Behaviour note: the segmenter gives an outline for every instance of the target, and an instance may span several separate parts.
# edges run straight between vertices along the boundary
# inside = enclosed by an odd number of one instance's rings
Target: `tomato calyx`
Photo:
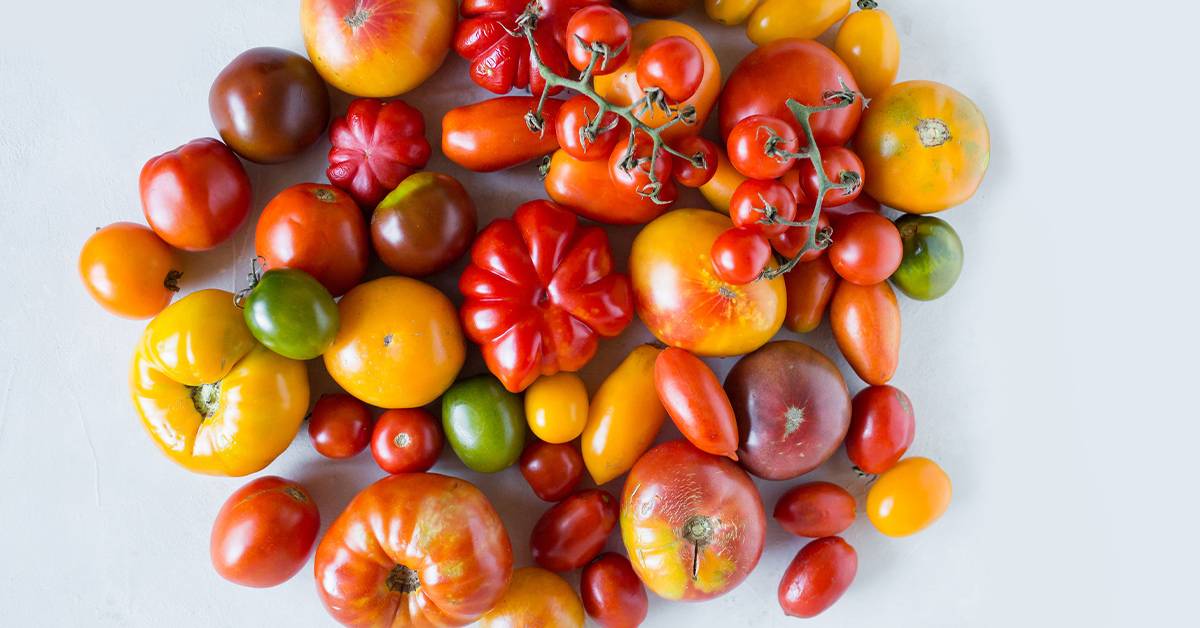
[[[180,290],[179,281],[183,275],[182,271],[173,269],[169,270],[163,282],[163,286],[168,290],[172,292],[179,292]]]
[[[208,383],[187,387],[189,391],[189,395],[195,409],[205,420],[215,414],[219,408],[220,404],[220,382]]]
[[[693,557],[691,573],[692,580],[696,580],[698,576],[701,549],[712,541],[715,531],[715,524],[712,518],[704,515],[695,515],[688,519],[684,524],[681,535],[684,540],[693,545]]]
[[[419,576],[416,571],[402,564],[397,564],[391,571],[386,579],[386,585],[389,591],[397,593],[406,594],[414,592],[420,589],[421,583]]]
[[[863,11],[876,9],[878,7],[878,3],[874,0],[857,0],[857,7]]]

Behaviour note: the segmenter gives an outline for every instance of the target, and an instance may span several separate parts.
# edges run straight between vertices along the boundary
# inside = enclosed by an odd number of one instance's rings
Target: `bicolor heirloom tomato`
[[[584,628],[584,607],[571,585],[559,575],[547,570],[531,566],[514,570],[507,592],[495,606],[478,621],[478,628]]]

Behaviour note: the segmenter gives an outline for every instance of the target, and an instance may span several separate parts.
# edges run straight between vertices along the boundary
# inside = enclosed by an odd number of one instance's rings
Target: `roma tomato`
[[[866,287],[842,280],[836,287],[830,309],[830,320],[836,344],[859,377],[868,384],[882,385],[890,381],[898,365],[901,327],[900,310],[894,293],[886,281]]]
[[[318,508],[304,487],[297,483],[275,476],[265,476],[254,480],[238,489],[225,501],[214,522],[210,538],[210,558],[215,569],[223,578],[240,585],[252,587],[272,587],[289,580],[303,567],[314,544],[320,525]]]
[[[116,315],[135,319],[148,318],[155,315],[169,304],[174,293],[179,291],[178,281],[182,275],[178,261],[169,246],[150,228],[136,223],[118,222],[99,229],[88,238],[81,250],[78,265],[80,276],[90,296],[106,310]]]
[[[630,50],[631,29],[628,21],[621,12],[606,5],[592,5],[580,9],[569,18],[563,42],[565,46],[568,59],[575,68],[581,72],[589,67],[593,67],[593,75],[602,75],[611,73],[621,66],[629,56]],[[597,62],[592,66],[593,56],[597,58]]]
[[[920,300],[932,300],[941,297],[953,287],[961,273],[964,255],[962,242],[950,224],[936,217],[905,214],[895,221],[903,246],[903,256],[899,266],[890,278],[893,284],[909,297]]]
[[[527,445],[520,459],[520,468],[522,475],[538,497],[544,501],[555,502],[562,500],[572,493],[582,478],[584,463],[578,448],[573,443],[562,443],[554,444],[535,439]]]
[[[573,570],[584,566],[599,554],[617,523],[618,515],[618,503],[612,495],[600,489],[591,489],[576,493],[547,510],[536,523],[532,531],[530,546],[533,561],[544,568],[558,572]]]
[[[443,436],[435,418],[422,408],[386,410],[378,419],[371,436],[371,450],[376,463],[385,471],[391,474],[421,472],[429,470],[437,461],[443,448]]]
[[[624,487],[620,518],[623,541],[635,571],[648,588],[667,600],[707,600],[723,595],[741,583],[755,567],[761,555],[765,539],[765,516],[759,493],[748,475],[730,460],[704,453],[685,441],[668,441],[647,452],[632,469]]]
[[[454,452],[467,467],[476,472],[487,473],[498,472],[514,464],[521,455],[525,440],[525,420],[520,399],[502,386],[500,382],[490,375],[479,375],[456,383],[443,395],[442,404],[443,428]]]
[[[675,142],[673,148],[690,157],[690,161],[676,157],[673,175],[676,182],[687,187],[698,188],[707,184],[715,175],[719,166],[718,148],[714,142],[697,136],[687,136]],[[702,162],[703,167],[697,161]]]
[[[700,187],[700,191],[711,206],[719,212],[730,213],[731,197],[736,190],[747,178],[734,168],[723,148],[718,145],[717,152],[717,164],[715,173],[709,181]]]
[[[785,530],[794,535],[815,538],[838,535],[843,532],[853,524],[856,514],[856,504],[854,498],[843,487],[827,482],[812,482],[793,487],[783,494],[777,502],[772,516]]]
[[[512,549],[505,526],[484,494],[466,480],[422,472],[385,477],[360,492],[328,529],[317,548],[314,571],[319,596],[333,618],[347,626],[400,625],[464,625],[480,618],[503,598],[512,577]]]
[[[469,170],[480,172],[498,171],[522,164],[552,152],[560,147],[554,130],[563,101],[551,99],[547,100],[543,109],[544,129],[539,133],[532,132],[525,123],[525,115],[536,108],[538,99],[526,96],[505,96],[447,110],[442,120],[442,152],[453,162]]]
[[[603,485],[629,470],[654,441],[666,417],[666,412],[658,396],[654,382],[654,369],[660,350],[652,345],[643,345],[634,349],[602,383],[590,404],[587,424],[582,435],[581,448],[587,470],[597,485]]]
[[[609,174],[616,187],[626,193],[646,197],[657,197],[668,206],[676,198],[676,192],[672,177],[674,166],[674,157],[664,150],[654,151],[652,140],[643,133],[637,133],[634,139],[632,152],[628,137],[621,139],[615,146],[608,160]]]
[[[261,275],[242,302],[243,312],[247,326],[258,341],[276,353],[295,360],[308,360],[320,355],[333,344],[339,325],[338,308],[329,292],[316,280],[301,270],[284,268],[267,271]]]
[[[795,221],[797,208],[794,197],[784,184],[774,179],[746,179],[734,192],[729,201],[729,213],[735,226],[751,228],[768,237],[779,236],[789,229],[785,224],[769,224],[774,217],[784,221]]]
[[[228,239],[241,224],[249,213],[251,198],[250,179],[241,163],[230,149],[215,139],[201,138],[151,159],[142,167],[139,180],[140,196],[147,224],[165,241],[173,247],[188,251],[210,250]]]
[[[696,93],[704,77],[704,59],[699,49],[689,40],[679,36],[671,36],[656,41],[644,51],[636,66],[636,74],[639,86],[644,90],[659,89],[672,103],[685,101]]]
[[[784,324],[791,330],[798,333],[807,333],[816,329],[820,324],[832,298],[838,281],[838,277],[827,257],[823,256],[811,261],[801,262],[784,276],[787,294],[787,314]]]
[[[588,414],[588,394],[583,381],[576,373],[561,372],[553,375],[539,377],[525,392],[524,398],[526,418],[533,434],[543,441],[554,444],[565,443],[577,438],[582,432],[587,422]]]
[[[778,599],[781,607],[787,615],[802,618],[814,617],[832,606],[848,589],[856,575],[858,562],[856,551],[840,537],[831,536],[812,541],[801,549],[785,571],[778,589]]]
[[[848,282],[865,286],[876,284],[887,280],[898,268],[903,258],[903,244],[898,230],[888,219],[879,214],[860,212],[839,219],[835,224],[833,243],[829,246],[827,255],[835,271]]]
[[[454,34],[454,47],[457,53],[469,62],[469,75],[475,83],[497,94],[506,94],[512,90],[529,88],[534,95],[541,95],[546,85],[532,56],[526,37],[512,34],[517,21],[527,8],[529,3],[507,0],[468,0],[460,4],[463,18]],[[539,59],[560,76],[567,76],[569,67],[564,48],[567,24],[571,16],[583,7],[595,4],[607,4],[609,0],[539,0],[537,29],[533,33]],[[550,93],[558,92],[560,88],[553,88]]]
[[[267,204],[259,218],[255,232],[255,249],[267,268],[294,268],[306,272],[323,285],[334,296],[340,296],[359,283],[366,271],[370,252],[366,225],[361,212],[351,197],[337,188],[318,184],[306,183],[291,186],[278,194]]]
[[[950,479],[937,463],[927,458],[913,457],[902,460],[878,478],[868,493],[866,509],[872,524],[882,533],[891,537],[900,537],[914,534],[926,528],[944,514],[951,500],[952,488]]]
[[[771,259],[771,246],[768,240],[758,229],[751,227],[735,227],[724,232],[714,241],[710,254],[714,272],[720,280],[736,286],[749,284],[760,278]]]
[[[887,12],[878,8],[875,0],[859,0],[858,5],[860,10],[848,16],[839,28],[833,49],[851,70],[866,97],[875,98],[893,84],[897,74],[901,51],[900,42],[893,21]]]
[[[602,120],[596,122],[599,108],[591,98],[583,95],[576,95],[564,103],[556,116],[555,132],[559,146],[573,157],[585,161],[607,159],[624,131],[622,127],[624,123],[615,113],[606,113]]]
[[[747,27],[747,35],[752,42],[760,46],[785,38],[815,39],[848,14],[850,9],[851,0],[762,0],[750,15]]]
[[[425,122],[420,111],[399,100],[386,102],[375,99],[361,98],[351,102],[344,117],[335,118],[328,131],[332,146],[328,155],[329,166],[326,172],[329,182],[352,195],[357,204],[366,209],[373,208],[390,192],[415,171],[425,167],[431,152],[431,147],[425,136]]]
[[[781,176],[795,164],[795,158],[773,156],[770,152],[772,148],[793,153],[799,149],[799,139],[791,124],[781,118],[767,115],[752,115],[738,122],[729,132],[726,143],[727,153],[733,166],[744,176],[755,179],[774,179]]]
[[[714,372],[701,360],[685,350],[669,347],[660,353],[656,359],[654,372],[655,386],[660,400],[680,432],[695,446],[705,452],[737,460],[736,451],[738,444],[737,424],[731,404]]]
[[[511,583],[507,591],[497,604],[480,619],[477,625],[481,628],[583,628],[585,619],[583,605],[571,585],[555,573],[533,566],[518,569],[513,572]]]
[[[381,201],[374,211],[371,221],[371,236],[374,249],[384,263],[394,271],[403,275],[421,277],[444,270],[464,255],[471,243],[477,229],[477,212],[474,202],[461,184],[450,175],[422,171],[407,178]]]
[[[341,394],[328,394],[322,396],[315,405],[309,418],[308,433],[316,451],[326,457],[336,459],[348,458],[357,455],[370,444],[372,432],[372,415],[367,405],[349,395]]]
[[[590,161],[577,160],[564,150],[558,150],[551,158],[544,184],[546,192],[552,200],[565,206],[584,218],[607,224],[643,224],[665,213],[671,204],[660,204],[649,198],[623,188],[615,184],[609,172],[609,159]],[[673,202],[678,193],[673,180],[667,179],[659,195],[660,200]]]
[[[822,207],[834,207],[848,203],[858,197],[861,192],[865,174],[862,162],[854,152],[841,146],[830,146],[821,149],[822,168],[829,180],[836,184],[848,184],[854,186],[849,189],[830,189],[826,191]],[[799,160],[798,168],[799,182],[805,200],[812,205],[819,195],[819,184],[818,175],[811,159]]]
[[[851,401],[845,381],[836,366],[816,349],[796,341],[782,340],[770,343],[739,360],[726,376],[725,387],[738,421],[740,440],[738,459],[746,469],[758,477],[770,480],[785,480],[794,478],[815,469],[835,453],[845,437],[851,417]]]
[[[602,554],[584,568],[581,576],[580,587],[584,606],[589,616],[603,628],[634,628],[644,621],[648,613],[648,597],[641,581],[627,558],[619,554],[608,552]]]
[[[874,474],[884,473],[898,462],[912,443],[915,436],[915,418],[911,402],[905,393],[895,387],[885,385],[867,387],[855,395],[852,404],[852,418],[845,442],[847,456],[862,472]]]

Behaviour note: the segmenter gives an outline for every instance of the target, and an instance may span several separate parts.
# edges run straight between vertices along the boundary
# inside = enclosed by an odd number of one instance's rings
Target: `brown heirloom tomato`
[[[342,394],[322,395],[315,405],[309,418],[308,433],[315,449],[324,456],[335,459],[348,458],[358,454],[370,443],[372,431],[372,418],[370,410],[364,403],[349,395]]]
[[[708,453],[737,459],[735,452],[738,445],[737,425],[731,404],[714,372],[702,360],[684,350],[669,346],[656,357],[654,373],[655,386],[660,400],[682,434],[696,447]]]
[[[856,514],[856,502],[849,492],[837,485],[827,482],[812,482],[793,487],[781,496],[775,506],[773,516],[787,532],[799,536],[817,538],[839,534],[843,532],[853,524]]]
[[[476,207],[463,186],[451,176],[432,172],[422,172],[411,175],[385,197],[376,208],[371,218],[371,236],[375,251],[389,268],[402,275],[421,277],[440,271],[457,261],[467,250],[475,234],[477,223]]]
[[[865,473],[881,474],[893,467],[905,453],[915,437],[915,419],[911,402],[904,392],[892,386],[868,386],[855,395],[852,404],[852,419],[845,443],[847,455],[854,464]]]
[[[546,569],[561,572],[582,567],[602,551],[609,535],[617,524],[618,514],[618,504],[615,498],[607,492],[599,489],[590,489],[575,494],[547,510],[534,526],[531,537],[530,546],[533,561]]]
[[[835,341],[850,365],[862,380],[869,384],[882,385],[891,380],[898,365],[899,357],[901,323],[899,306],[893,290],[886,281],[864,287],[845,280],[837,285],[830,308],[830,319]]]
[[[202,137],[149,160],[141,170],[139,184],[141,201],[148,225],[169,244],[182,250],[199,251],[211,249],[228,239],[241,224],[249,212],[251,201],[250,180],[242,164],[229,148],[215,139]]]
[[[584,461],[577,445],[573,443],[549,443],[534,439],[526,447],[520,458],[520,468],[522,475],[538,497],[544,501],[557,502],[567,497],[579,485],[584,469]]]
[[[512,551],[506,528],[484,494],[466,480],[435,474],[420,473],[388,476],[360,492],[327,531],[317,549],[314,572],[320,598],[333,618],[348,626],[465,625],[480,618],[500,600],[508,588],[512,573]]]
[[[451,109],[444,116],[442,122],[442,152],[453,162],[469,170],[480,172],[491,172],[517,166],[554,151],[560,147],[554,127],[563,101],[548,99],[543,109],[545,129],[540,133],[534,133],[526,126],[525,115],[536,108],[537,99],[529,96],[505,96]]]
[[[585,619],[583,605],[571,585],[558,574],[533,566],[518,569],[513,572],[511,584],[503,597],[476,625],[480,628],[583,628]]]
[[[606,551],[585,567],[581,576],[580,587],[584,605],[588,615],[604,628],[634,628],[646,619],[648,611],[648,597],[643,584],[627,558],[619,554]]]
[[[785,324],[790,330],[800,333],[806,333],[815,330],[820,324],[828,307],[839,279],[827,256],[821,256],[816,259],[799,263],[784,276],[787,293],[787,313]]]
[[[783,575],[778,590],[778,600],[785,613],[790,616],[804,618],[814,617],[832,606],[850,586],[857,572],[857,551],[840,537],[830,536],[812,541],[799,551]]]
[[[276,476],[265,476],[251,481],[232,494],[224,503],[214,522],[210,539],[210,558],[218,574],[231,582],[250,587],[272,587],[287,581],[303,567],[314,544],[320,525],[320,518],[316,504],[301,485]]]
[[[143,225],[127,222],[117,222],[98,230],[86,240],[79,257],[79,273],[88,292],[106,311],[128,318],[147,318],[156,314],[169,304],[172,297],[179,289],[178,281],[182,274],[174,252],[154,231]]]
[[[358,284],[367,269],[369,254],[366,224],[358,207],[348,194],[332,186],[305,183],[291,186],[278,194],[263,210],[255,229],[255,251],[265,259],[266,268],[294,268],[304,271],[318,281],[335,297],[340,296]]]

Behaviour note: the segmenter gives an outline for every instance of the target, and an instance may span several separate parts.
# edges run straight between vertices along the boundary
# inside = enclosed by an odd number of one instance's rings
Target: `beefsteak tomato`
[[[425,121],[420,111],[399,100],[386,102],[375,99],[359,98],[350,103],[345,116],[334,119],[329,130],[329,138],[332,145],[328,155],[329,166],[326,172],[329,182],[350,194],[358,205],[365,209],[373,208],[390,192],[415,171],[425,167],[430,157],[431,147],[425,136]]]

